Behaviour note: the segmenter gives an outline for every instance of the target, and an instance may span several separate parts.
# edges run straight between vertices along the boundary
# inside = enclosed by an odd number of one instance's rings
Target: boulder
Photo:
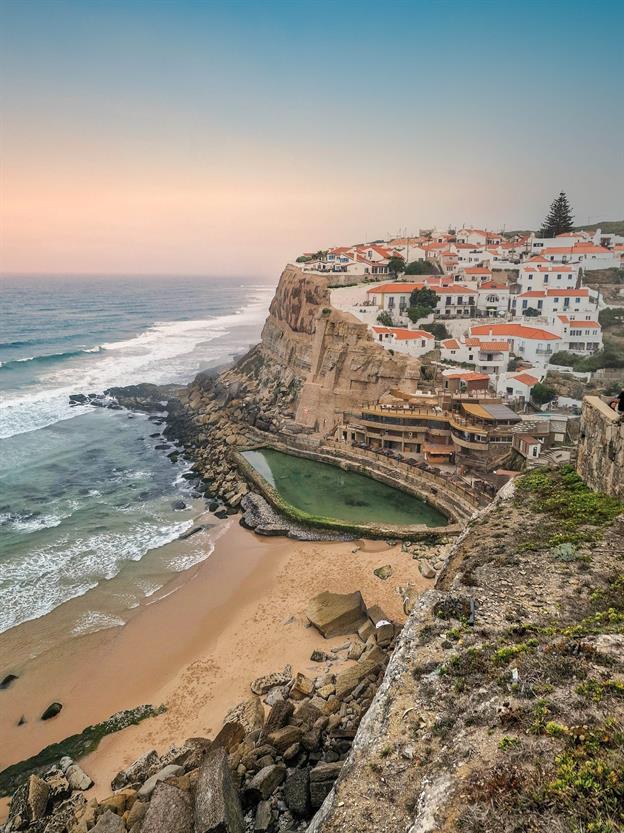
[[[313,809],[318,809],[321,805],[331,790],[336,779],[340,773],[342,766],[342,762],[327,763],[323,762],[316,765],[310,772],[310,796],[311,804]]]
[[[53,702],[46,708],[42,714],[40,719],[44,721],[48,720],[53,718],[59,714],[63,707],[61,703],[57,702]]]
[[[137,793],[137,797],[142,800],[146,799],[152,794],[159,783],[168,779],[174,777],[184,774],[184,767],[172,764],[163,768],[146,780]]]
[[[168,784],[159,783],[155,790],[141,825],[141,833],[193,833],[193,812],[192,799],[188,793]]]
[[[109,810],[117,815],[122,816],[131,806],[135,800],[137,793],[133,788],[124,788],[101,800],[99,805],[100,811]]]
[[[382,580],[386,580],[392,576],[393,570],[391,565],[387,564],[377,568],[373,571],[375,576],[376,576]]]
[[[210,749],[221,747],[229,752],[238,746],[245,736],[245,730],[242,724],[237,721],[231,721],[224,724],[212,743]]]
[[[128,811],[125,819],[126,825],[129,830],[144,818],[149,805],[147,803],[137,799],[132,805],[132,806]],[[157,792],[160,788],[160,784],[157,789]],[[163,787],[170,785],[162,785]]]
[[[295,677],[290,691],[290,695],[293,700],[300,700],[313,694],[314,690],[314,682],[301,672],[300,671]]]
[[[273,815],[270,801],[261,801],[258,805],[255,816],[254,825],[254,833],[265,833],[270,829],[273,819]]]
[[[342,699],[353,691],[361,681],[365,679],[369,673],[376,672],[382,667],[385,657],[383,652],[379,647],[375,646],[366,656],[362,658],[353,666],[344,670],[336,676],[336,695],[338,699]]]
[[[282,753],[294,743],[299,742],[303,733],[300,727],[286,725],[266,735],[266,741],[280,753]]]
[[[307,815],[310,810],[310,778],[309,771],[306,767],[305,769],[295,769],[288,777],[284,785],[284,800],[288,808],[295,814],[301,816]]]
[[[93,833],[125,833],[126,829],[122,818],[109,810],[106,810],[100,817],[94,827],[91,829]]]
[[[71,759],[64,758],[61,762],[61,766],[64,770],[65,776],[72,790],[78,790],[82,791],[87,790],[93,785],[93,781],[84,771],[79,765],[71,761]],[[64,768],[62,762],[67,760],[71,762]]]
[[[72,791],[68,780],[60,768],[55,767],[45,773],[44,779],[49,788],[48,801],[49,804],[58,802],[69,797]]]
[[[50,791],[46,782],[37,775],[31,775],[26,783],[19,787],[13,795],[10,803],[7,830],[22,830],[28,827],[31,822],[37,821],[45,815]]]
[[[257,695],[262,695],[266,693],[271,689],[275,687],[290,684],[292,677],[292,669],[290,665],[286,665],[282,672],[275,672],[258,678],[251,683],[251,691]]]
[[[7,674],[0,682],[0,690],[7,689],[12,683],[18,679],[18,676],[14,674]]]
[[[418,567],[419,571],[424,578],[431,579],[435,578],[436,574],[435,569],[431,566],[429,562],[425,560],[420,560],[418,563]]]
[[[287,772],[286,767],[282,764],[274,764],[262,768],[252,779],[246,787],[244,791],[244,797],[247,804],[254,805],[260,801],[268,799],[284,780]]]
[[[374,632],[374,626],[370,620],[371,619],[367,619],[357,630],[358,635],[363,642],[366,643],[368,639]]]
[[[258,729],[262,728],[264,721],[264,709],[261,700],[257,695],[240,703],[228,711],[224,723],[238,722],[242,725],[246,734]]]
[[[349,594],[339,594],[326,591],[314,597],[309,603],[306,614],[311,623],[316,627],[325,638],[352,633],[355,633],[366,618],[366,608],[361,593],[357,591]]]
[[[194,824],[194,833],[244,833],[244,823],[242,810],[238,794],[231,775],[225,750],[221,746],[209,751],[200,768],[196,789]]]
[[[154,749],[146,753],[127,768],[116,775],[111,782],[111,788],[116,791],[128,784],[138,783],[142,783],[153,774],[157,771],[160,766],[160,758]]]
[[[266,720],[263,731],[263,737],[270,733],[285,726],[293,714],[294,708],[293,704],[287,700],[278,700],[271,708]]]

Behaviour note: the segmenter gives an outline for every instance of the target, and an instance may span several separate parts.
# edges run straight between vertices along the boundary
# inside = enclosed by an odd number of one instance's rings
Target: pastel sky
[[[571,0],[386,2],[310,0],[230,0],[0,0],[0,270],[4,272],[77,273],[146,273],[273,276],[302,250],[383,237],[400,229],[467,223],[495,228],[536,228],[557,191],[567,190],[579,222],[624,218],[624,77],[622,58],[624,3],[611,0],[595,5]]]

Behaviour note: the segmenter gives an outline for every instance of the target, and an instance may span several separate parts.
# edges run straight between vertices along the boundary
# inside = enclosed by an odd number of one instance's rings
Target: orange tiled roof
[[[546,290],[529,290],[519,295],[520,298],[534,297],[538,297],[542,298],[547,297],[589,297],[589,291],[587,288],[573,289],[559,289],[551,288]]]
[[[539,382],[539,379],[527,373],[521,373],[514,376],[513,378],[521,382],[522,383],[532,387],[534,385]]]
[[[542,329],[514,323],[500,323],[502,324],[484,325],[479,325],[472,327],[470,331],[472,335],[505,336],[523,338],[534,340],[558,340],[560,336],[551,332]]]

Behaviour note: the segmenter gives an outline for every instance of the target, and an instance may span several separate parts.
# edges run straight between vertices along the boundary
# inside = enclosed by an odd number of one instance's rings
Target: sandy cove
[[[82,760],[83,767],[95,779],[98,798],[109,794],[111,777],[152,747],[160,751],[191,736],[209,736],[217,732],[228,709],[249,695],[251,680],[291,663],[294,670],[318,674],[323,666],[309,661],[313,648],[329,649],[345,642],[344,636],[325,641],[314,628],[306,627],[305,609],[310,598],[320,591],[349,592],[360,589],[368,605],[378,603],[395,620],[404,621],[402,600],[396,588],[410,583],[421,590],[432,584],[420,575],[416,562],[398,546],[390,548],[383,542],[313,543],[255,536],[232,521],[208,559],[179,577],[176,591],[140,608],[125,626],[77,638],[33,661],[22,678],[2,694],[2,767],[25,758],[46,746],[103,719],[117,711],[143,703],[166,704],[167,713],[104,739],[96,751]],[[46,723],[32,718],[54,699],[65,704],[61,715]],[[383,564],[392,564],[392,578],[382,582],[372,571]],[[32,717],[25,726],[15,726],[23,713]]]

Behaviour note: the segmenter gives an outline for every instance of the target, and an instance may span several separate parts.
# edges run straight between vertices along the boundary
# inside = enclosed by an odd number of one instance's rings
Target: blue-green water
[[[165,383],[190,381],[198,371],[222,363],[257,342],[273,289],[252,279],[20,277],[0,279],[0,632],[45,613],[93,589],[94,606],[86,626],[108,619],[95,597],[116,576],[123,593],[115,608],[132,607],[162,586],[164,574],[186,568],[210,552],[193,537],[182,546],[176,540],[207,507],[183,477],[184,461],[173,464],[158,447],[162,428],[142,416],[69,404],[69,394],[100,392],[108,387],[142,382]]]
[[[434,507],[419,499],[363,475],[343,470],[335,466],[289,455],[271,449],[244,452],[243,456],[278,492],[291,505],[312,515],[358,523],[381,523],[397,525],[423,525],[434,527],[446,525],[448,520]]]

